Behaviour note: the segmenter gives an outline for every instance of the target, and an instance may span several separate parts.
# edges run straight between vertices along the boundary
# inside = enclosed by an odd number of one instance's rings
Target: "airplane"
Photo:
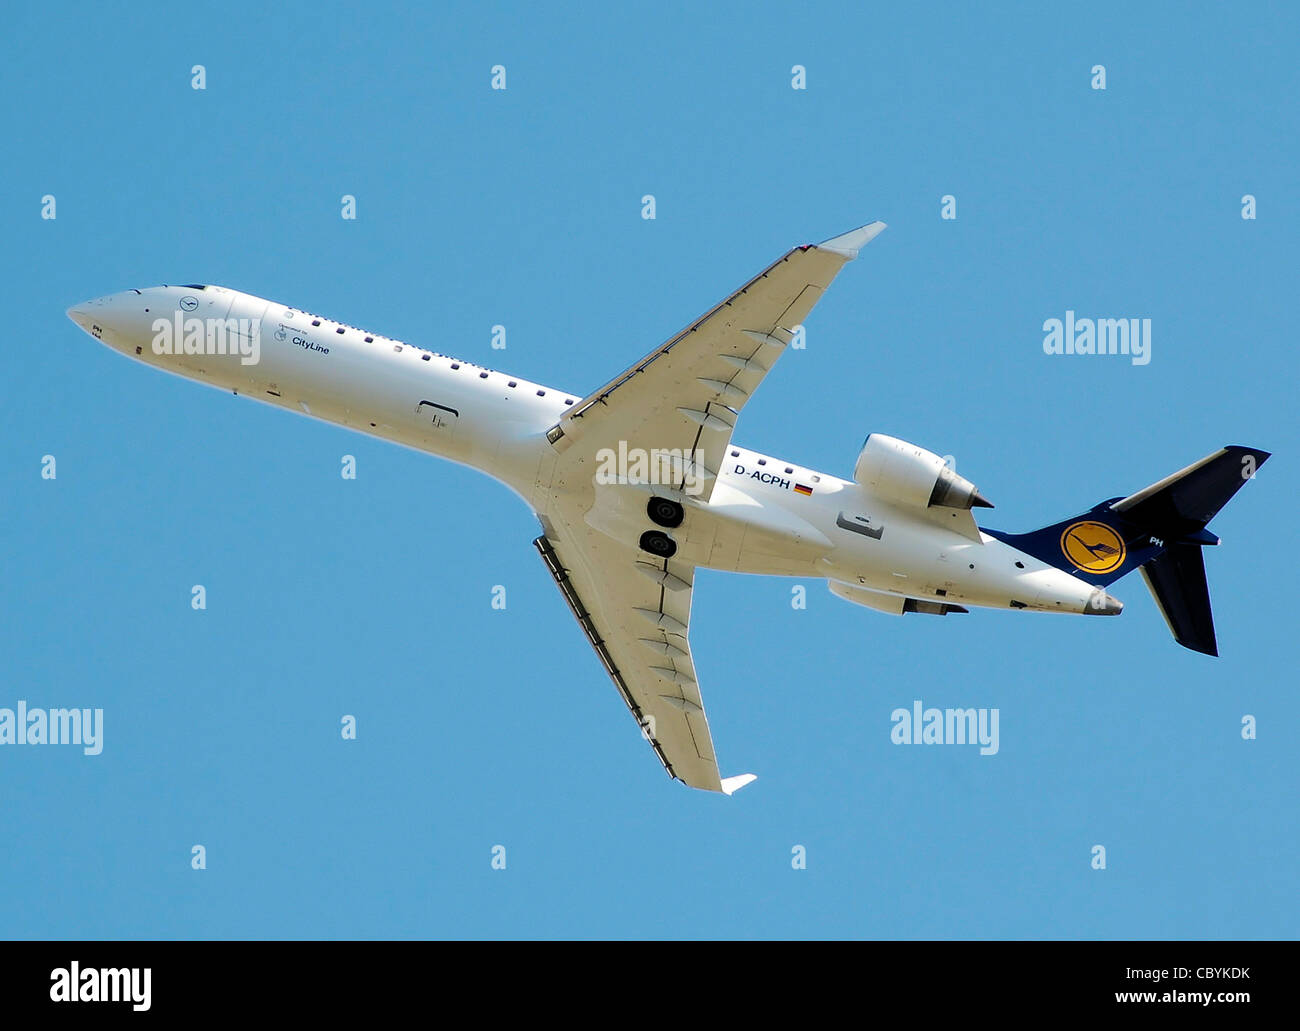
[[[815,245],[796,246],[666,342],[586,396],[558,390],[232,289],[200,284],[132,289],[75,305],[66,312],[75,324],[108,347],[151,366],[476,468],[506,485],[533,510],[542,530],[533,543],[570,610],[667,773],[691,787],[730,795],[756,776],[721,776],[688,639],[696,569],[824,579],[839,598],[893,615],[966,613],[969,607],[1115,616],[1124,608],[1105,588],[1139,568],[1177,643],[1207,655],[1218,655],[1202,549],[1220,542],[1205,526],[1270,455],[1260,449],[1229,445],[1143,489],[1035,531],[1017,534],[977,526],[973,510],[992,507],[976,486],[930,450],[878,432],[866,437],[849,480],[744,448],[731,440],[738,416],[843,266],[886,227],[879,220]]]

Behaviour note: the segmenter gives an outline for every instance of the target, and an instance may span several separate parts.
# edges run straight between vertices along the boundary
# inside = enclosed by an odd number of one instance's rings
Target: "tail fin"
[[[1082,515],[1021,535],[984,531],[1013,547],[1092,584],[1104,587],[1139,567],[1177,642],[1192,650],[1217,656],[1217,646],[1201,547],[1220,543],[1205,526],[1271,455],[1262,450],[1230,445],[1130,496],[1101,503]]]

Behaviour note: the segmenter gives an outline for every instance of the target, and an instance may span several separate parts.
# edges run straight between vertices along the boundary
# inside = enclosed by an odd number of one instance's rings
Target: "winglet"
[[[887,227],[883,221],[876,221],[816,245],[818,249],[830,251],[844,255],[849,260],[855,259],[861,249]]]
[[[724,793],[729,796],[742,788],[757,779],[755,774],[746,774],[721,779],[721,788]]]

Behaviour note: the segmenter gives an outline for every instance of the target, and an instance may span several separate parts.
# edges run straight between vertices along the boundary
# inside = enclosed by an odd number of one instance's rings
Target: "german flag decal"
[[[795,482],[794,490],[795,492],[806,496],[811,496],[813,493],[813,488],[809,486]]]

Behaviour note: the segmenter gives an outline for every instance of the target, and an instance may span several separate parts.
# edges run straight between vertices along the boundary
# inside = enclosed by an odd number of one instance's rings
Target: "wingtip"
[[[721,779],[721,786],[723,793],[729,796],[747,785],[757,779],[756,775],[752,774],[744,774],[727,778]]]
[[[875,221],[815,245],[819,249],[841,254],[850,260],[855,259],[861,249],[888,226],[882,221]]]

